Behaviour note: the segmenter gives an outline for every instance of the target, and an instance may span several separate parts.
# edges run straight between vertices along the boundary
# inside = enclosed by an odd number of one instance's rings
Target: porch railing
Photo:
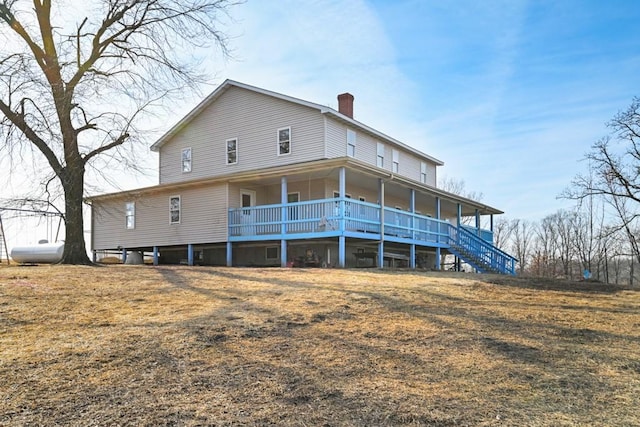
[[[360,237],[367,235],[374,239],[379,239],[382,232],[387,240],[403,243],[421,243],[427,246],[440,246],[448,249],[481,271],[515,274],[515,259],[497,248],[491,243],[493,238],[490,231],[467,227],[457,227],[447,222],[422,215],[387,207],[382,211],[379,205],[347,198],[334,198],[310,201],[229,209],[229,235],[231,241],[272,240],[298,236],[305,238],[339,235],[343,233],[349,233],[353,236]],[[381,212],[385,216],[381,227]]]
[[[381,226],[380,218],[381,210],[379,205],[358,200],[334,198],[283,204],[266,205],[229,209],[229,235],[233,238],[243,238],[291,235],[296,234],[321,233],[325,234],[342,231],[380,234],[383,227],[385,235],[398,239],[408,239],[434,243],[445,243],[448,236],[447,222],[421,215],[391,208],[384,208],[384,227]]]
[[[461,225],[461,227],[473,234],[490,243],[493,244],[493,232],[489,230],[478,228],[471,226],[465,225]]]

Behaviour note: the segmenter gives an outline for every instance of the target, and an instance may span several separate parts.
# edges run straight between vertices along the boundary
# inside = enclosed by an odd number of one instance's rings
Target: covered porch
[[[431,248],[439,260],[441,250],[449,250],[452,246],[452,238],[457,238],[463,217],[473,217],[473,225],[465,226],[465,230],[493,248],[493,215],[502,212],[484,205],[390,173],[352,159],[302,166],[298,169],[282,171],[277,175],[244,178],[230,182],[228,221],[227,265],[233,266],[233,244],[264,241],[279,242],[280,266],[290,265],[291,258],[287,252],[288,242],[303,240],[337,239],[337,267],[345,267],[347,255],[346,239],[358,239],[375,245],[375,250],[367,250],[367,259],[375,252],[376,265],[382,266],[393,257],[392,252],[385,250],[385,244],[400,244],[408,248],[407,263],[410,268],[416,268],[416,250]],[[489,216],[489,229],[480,228],[482,215]],[[439,261],[429,268],[440,268]]]

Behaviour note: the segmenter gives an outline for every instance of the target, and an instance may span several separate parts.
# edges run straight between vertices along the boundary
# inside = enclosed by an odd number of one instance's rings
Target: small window
[[[181,196],[171,196],[170,199],[170,224],[176,224],[180,223],[181,219]]]
[[[398,173],[399,169],[399,151],[395,149],[393,149],[392,154],[392,162],[393,160],[392,167],[392,172],[394,173]]]
[[[185,173],[191,172],[192,168],[192,149],[190,148],[186,148],[182,150],[182,172]]]
[[[278,129],[278,155],[283,155],[290,154],[291,150],[291,128],[289,127]]]
[[[274,246],[270,247],[267,247],[265,256],[266,260],[277,260],[279,257],[279,250],[278,246]]]
[[[129,229],[134,229],[135,227],[135,203],[133,202],[127,202],[125,206],[126,214],[126,228]]]
[[[339,198],[340,196],[340,195],[339,191],[334,191],[333,193],[333,197],[335,198]],[[345,194],[345,198],[349,198],[348,199],[352,198],[352,195],[347,193]]]
[[[381,168],[384,168],[384,154],[385,148],[383,143],[378,142],[377,145],[377,166]]]
[[[355,157],[356,141],[356,132],[352,130],[348,129],[347,130],[347,155],[350,157]]]
[[[427,165],[425,162],[421,162],[420,181],[422,183],[426,184],[427,182]]]
[[[226,154],[227,164],[236,164],[238,160],[237,153],[237,144],[238,140],[237,138],[234,138],[226,140]]]

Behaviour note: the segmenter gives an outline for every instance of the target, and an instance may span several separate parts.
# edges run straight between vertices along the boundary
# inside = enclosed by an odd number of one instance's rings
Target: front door
[[[251,235],[255,234],[255,229],[253,225],[256,216],[254,210],[249,208],[256,206],[256,192],[252,190],[247,190],[243,189],[240,191],[241,197],[240,203],[242,210],[241,218],[241,222],[244,226],[242,228],[242,235]]]

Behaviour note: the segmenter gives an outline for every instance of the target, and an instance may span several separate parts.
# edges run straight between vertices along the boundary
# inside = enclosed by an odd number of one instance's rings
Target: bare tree
[[[556,267],[559,250],[558,237],[558,229],[557,218],[558,214],[553,214],[543,218],[539,225],[535,229],[535,256],[537,271],[535,271],[536,275],[551,277],[556,276]]]
[[[508,251],[508,245],[513,233],[513,226],[512,222],[508,219],[503,217],[498,217],[494,222],[494,227],[493,234],[494,240],[493,244],[497,247],[504,251]]]
[[[51,0],[34,0],[30,7],[25,0],[0,0],[0,31],[6,39],[0,48],[0,149],[19,159],[36,156],[36,163],[45,160],[52,177],[57,178],[63,191],[66,235],[62,263],[89,264],[84,241],[82,210],[86,170],[91,167],[101,170],[116,162],[135,167],[135,161],[131,157],[135,145],[140,141],[137,124],[156,107],[187,89],[194,89],[209,78],[197,71],[197,65],[185,52],[216,45],[225,54],[227,43],[224,35],[218,28],[234,1],[228,0],[101,0],[82,5],[91,10],[74,24],[68,22],[70,16],[78,12],[68,3],[65,11],[61,3],[52,4]]]
[[[640,98],[635,97],[627,109],[618,113],[607,125],[612,132],[594,144],[590,153],[585,156],[589,163],[589,173],[585,175],[579,175],[573,180],[571,188],[563,192],[563,197],[583,200],[595,196],[602,196],[613,208],[620,222],[618,227],[626,232],[634,257],[640,262],[640,251],[638,247],[637,232],[637,224],[640,219]]]
[[[451,178],[444,176],[438,184],[438,188],[448,192],[462,196],[475,201],[481,201],[484,197],[483,193],[466,189],[466,184],[464,180],[460,179]]]
[[[534,235],[534,224],[526,220],[515,219],[513,222],[513,238],[512,242],[514,251],[519,261],[519,273],[522,274],[526,271],[530,255],[531,246]]]
[[[628,198],[607,197],[607,199],[617,215],[618,222],[612,225],[611,228],[613,232],[622,231],[626,237],[630,250],[630,255],[640,262],[640,214],[638,210],[634,210],[629,206],[633,204]]]
[[[462,179],[449,178],[445,176],[441,178],[438,184],[438,188],[453,194],[459,195],[466,198],[476,201],[481,201],[484,197],[483,193],[466,189],[466,182]],[[475,217],[466,216],[462,218],[462,224],[471,224],[475,221]]]

